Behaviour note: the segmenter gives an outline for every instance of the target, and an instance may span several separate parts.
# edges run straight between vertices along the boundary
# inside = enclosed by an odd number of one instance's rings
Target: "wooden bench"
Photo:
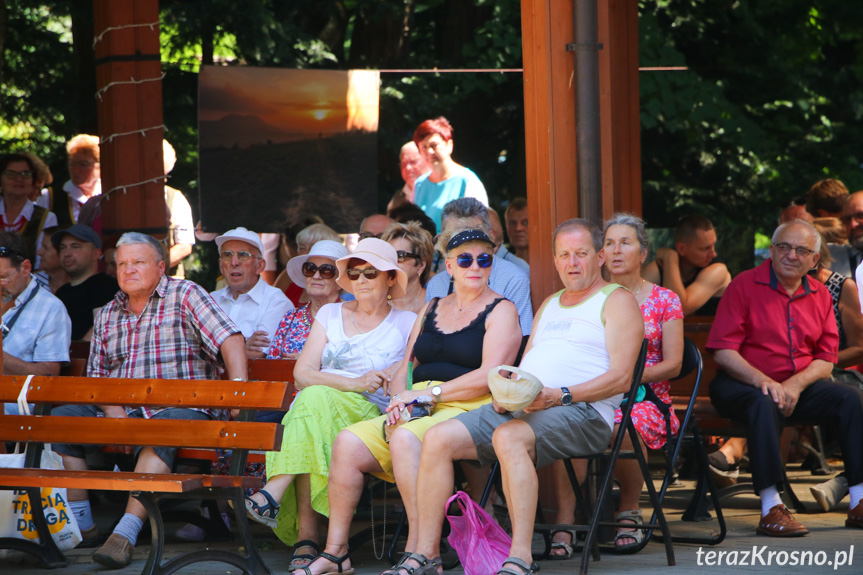
[[[40,489],[48,487],[80,488],[129,492],[144,505],[149,515],[152,535],[151,551],[142,573],[167,575],[185,566],[202,561],[219,561],[231,564],[255,575],[270,573],[255,550],[245,512],[244,489],[262,486],[261,478],[243,476],[249,451],[279,450],[283,434],[282,426],[274,423],[258,423],[253,420],[257,410],[288,409],[294,386],[283,382],[259,381],[118,379],[71,377],[35,377],[30,380],[27,399],[36,405],[35,416],[0,416],[0,439],[28,444],[26,469],[0,469],[0,489],[23,489],[31,501],[41,501]],[[122,438],[122,443],[129,445],[160,446],[199,450],[232,449],[229,473],[225,475],[195,474],[146,474],[131,472],[62,470],[56,471],[37,469],[43,443],[104,444],[106,438]],[[236,524],[241,541],[241,551],[202,550],[190,552],[163,563],[164,541],[163,519],[156,501],[157,496],[204,499],[226,499],[233,504]],[[197,420],[156,420],[49,416],[52,406],[68,404],[87,405],[123,405],[131,407],[168,407],[240,409],[237,421]],[[39,543],[9,538],[0,539],[0,548],[10,548],[35,555],[48,567],[66,566],[66,559],[51,538],[41,507],[32,519],[40,536]],[[0,381],[0,402],[14,402],[27,378],[23,376],[1,376]]]

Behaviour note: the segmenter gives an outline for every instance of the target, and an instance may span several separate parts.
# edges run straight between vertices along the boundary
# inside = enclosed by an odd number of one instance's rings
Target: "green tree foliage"
[[[721,224],[753,225],[765,230],[774,228],[780,205],[805,194],[811,184],[824,177],[840,177],[852,190],[863,189],[860,150],[856,135],[863,110],[861,51],[863,47],[863,3],[834,0],[768,0],[748,3],[729,0],[658,0],[640,2],[641,66],[688,66],[688,72],[647,72],[640,76],[641,90],[644,202],[644,215],[652,226],[671,226],[682,213],[703,212]]]

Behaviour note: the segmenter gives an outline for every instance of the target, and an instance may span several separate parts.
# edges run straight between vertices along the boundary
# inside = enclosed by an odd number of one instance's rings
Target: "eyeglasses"
[[[4,176],[10,179],[19,180],[29,180],[33,178],[34,172],[30,171],[19,171],[7,169],[2,172]]]
[[[14,277],[19,270],[15,269],[8,277],[0,277],[0,285],[7,285]]]
[[[844,225],[850,224],[852,220],[856,223],[863,223],[863,212],[856,212],[856,213],[849,215],[842,216],[840,219]]]
[[[224,263],[228,264],[232,263],[235,254],[240,264],[244,264],[250,262],[254,258],[258,258],[247,251],[240,251],[236,252],[228,251],[223,251],[219,254],[221,259]]]
[[[471,267],[474,261],[474,255],[467,253],[462,253],[455,257],[458,266],[465,269]],[[487,253],[483,253],[476,256],[476,262],[479,267],[484,269],[490,267],[492,264],[493,255]]]
[[[799,258],[801,258],[818,253],[813,250],[800,246],[796,247],[784,242],[779,243],[772,243],[773,246],[779,253],[783,257],[793,250]]]
[[[370,232],[364,232],[360,233],[359,238],[361,240],[365,239],[372,238],[380,239],[382,236],[382,234],[373,234]]]
[[[320,273],[320,277],[323,279],[332,279],[336,274],[336,267],[331,264],[323,264],[319,266],[311,262],[306,261],[302,266],[302,272],[305,277],[312,278],[316,273]]]
[[[409,258],[417,259],[415,260],[420,261],[420,256],[414,253],[401,250],[397,250],[398,263],[402,263]]]
[[[360,275],[364,275],[368,280],[372,280],[378,277],[379,272],[376,268],[370,267],[361,269],[357,268],[350,268],[346,270],[346,275],[350,281],[357,281],[360,277]]]

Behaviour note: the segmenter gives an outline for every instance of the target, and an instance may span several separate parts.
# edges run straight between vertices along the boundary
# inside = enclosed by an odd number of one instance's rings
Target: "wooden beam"
[[[98,114],[101,151],[102,193],[125,186],[107,196],[101,202],[103,236],[115,237],[128,230],[142,231],[161,239],[168,231],[163,179],[140,184],[164,176],[162,153],[163,125],[158,0],[94,0],[96,74],[99,93]]]

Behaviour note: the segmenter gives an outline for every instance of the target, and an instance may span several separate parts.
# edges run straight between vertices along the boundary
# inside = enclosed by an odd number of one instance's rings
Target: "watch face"
[[[432,395],[436,396],[440,396],[442,392],[442,390],[440,386],[434,386],[431,391]]]

